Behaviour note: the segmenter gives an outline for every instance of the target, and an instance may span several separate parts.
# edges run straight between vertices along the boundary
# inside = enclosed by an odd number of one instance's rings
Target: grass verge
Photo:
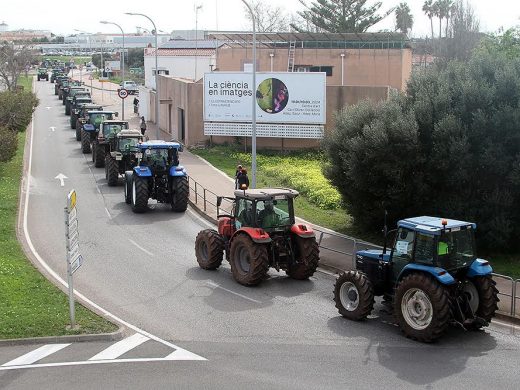
[[[20,133],[17,155],[9,162],[0,165],[0,339],[4,339],[79,334],[112,332],[117,330],[117,326],[96,315],[76,302],[76,321],[79,326],[78,330],[69,331],[65,328],[69,323],[68,299],[66,295],[42,276],[26,258],[17,239],[15,230],[22,170],[25,133]]]
[[[32,89],[32,84],[33,76],[31,75],[26,76],[20,76],[18,79],[17,85],[22,86],[23,86],[25,92],[26,91],[31,91]]]

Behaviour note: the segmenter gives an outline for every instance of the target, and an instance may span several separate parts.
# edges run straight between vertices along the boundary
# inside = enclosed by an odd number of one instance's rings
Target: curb
[[[515,325],[520,325],[520,318],[511,316],[511,315],[500,312],[496,312],[495,314],[495,318],[507,322],[508,324]]]
[[[7,346],[14,346],[34,344],[68,343],[77,342],[107,341],[117,341],[122,339],[127,329],[121,326],[117,331],[111,333],[91,334],[72,335],[54,336],[35,337],[31,338],[11,339],[0,340],[0,347]]]
[[[198,204],[196,204],[190,199],[189,198],[188,202],[192,209],[201,217],[209,222],[215,224],[213,225],[217,225],[218,223],[217,219],[210,216],[204,212],[204,211],[199,208]]]

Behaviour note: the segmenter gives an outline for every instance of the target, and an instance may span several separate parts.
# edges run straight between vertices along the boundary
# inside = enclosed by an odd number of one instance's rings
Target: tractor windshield
[[[107,123],[103,124],[103,135],[108,138],[109,137],[117,135],[121,130],[126,129],[128,129],[128,125],[125,123],[119,123],[115,124],[111,123]]]
[[[257,202],[256,207],[258,225],[265,229],[269,229],[282,228],[293,224],[290,217],[289,202],[287,198],[280,198],[282,199],[266,200],[261,200]]]
[[[139,138],[135,137],[133,138],[121,138],[119,141],[119,150],[122,151],[128,151],[135,150],[139,142]]]
[[[143,160],[147,166],[157,168],[161,168],[166,169],[168,162],[168,149],[146,149],[145,156]]]
[[[113,119],[112,114],[113,113],[89,113],[89,117],[90,121],[91,124],[95,125],[96,128],[104,121]]]
[[[437,258],[439,266],[446,269],[454,269],[469,266],[476,257],[475,249],[474,232],[472,228],[464,228],[460,230],[444,233],[438,238],[437,247]]]

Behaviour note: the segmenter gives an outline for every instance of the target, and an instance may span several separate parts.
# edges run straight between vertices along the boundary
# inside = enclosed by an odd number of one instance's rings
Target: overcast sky
[[[136,0],[114,1],[91,0],[80,2],[65,3],[56,1],[24,0],[22,7],[15,1],[2,0],[0,19],[9,25],[9,29],[40,29],[49,30],[56,34],[71,34],[77,29],[89,32],[117,32],[117,27],[101,25],[99,21],[103,19],[115,22],[121,25],[126,32],[136,32],[136,26],[151,28],[149,21],[142,17],[124,15],[124,12],[136,12],[146,14],[154,20],[159,30],[169,31],[176,29],[195,29],[195,4],[202,4],[203,8],[199,11],[198,28],[209,30],[235,30],[250,29],[244,15],[244,7],[241,0],[192,0],[150,1]],[[495,32],[501,27],[508,28],[520,24],[520,0],[469,0],[480,20],[481,30],[488,32]],[[430,23],[421,10],[424,0],[407,0],[415,19],[412,35],[421,37],[429,33]],[[303,8],[298,0],[262,0],[267,4],[281,7],[289,13]],[[375,26],[370,30],[394,29],[394,14]],[[406,0],[382,0],[384,11]]]

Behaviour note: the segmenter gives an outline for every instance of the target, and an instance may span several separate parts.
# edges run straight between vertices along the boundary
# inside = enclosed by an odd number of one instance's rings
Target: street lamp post
[[[195,6],[196,19],[195,34],[195,67],[194,82],[198,81],[197,80],[197,73],[198,53],[198,12],[201,8],[202,10],[202,5],[197,5],[199,6]]]
[[[256,172],[257,168],[256,155],[256,93],[256,36],[255,15],[253,11],[251,6],[245,1],[247,0],[242,0],[248,9],[251,15],[253,27],[253,55],[252,78],[252,119],[252,168],[251,166],[252,174],[252,188],[256,188]]]
[[[124,88],[125,74],[124,53],[125,55],[125,37],[124,32],[122,28],[119,24],[113,22],[105,21],[100,21],[100,23],[105,24],[109,24],[114,25],[120,29],[122,34],[122,50],[120,58],[122,77],[122,88]],[[121,98],[122,104],[122,120],[126,119],[125,118],[125,100]]]
[[[158,68],[158,48],[157,37],[158,31],[155,24],[151,18],[144,14],[138,13],[133,13],[127,12],[126,15],[142,16],[148,19],[152,24],[154,29],[155,41],[155,86],[156,90],[155,109],[155,116],[157,129],[156,130],[156,138],[160,140],[159,119],[159,107],[160,101],[159,97]]]

